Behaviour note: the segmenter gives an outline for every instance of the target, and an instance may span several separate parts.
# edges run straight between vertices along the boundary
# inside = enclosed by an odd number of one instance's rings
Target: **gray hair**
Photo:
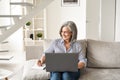
[[[72,36],[70,41],[76,41],[77,39],[77,28],[76,24],[72,21],[68,21],[64,23],[61,27],[59,33],[61,37],[62,28],[64,27],[68,27],[72,33]]]

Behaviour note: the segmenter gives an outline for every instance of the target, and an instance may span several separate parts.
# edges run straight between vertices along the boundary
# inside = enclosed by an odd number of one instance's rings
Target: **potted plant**
[[[31,22],[29,20],[26,24],[26,26],[30,26],[31,24]]]
[[[26,25],[25,28],[28,29],[29,29],[29,27],[31,24],[31,22],[29,21],[24,25]]]
[[[40,41],[43,35],[40,31],[38,34],[37,32],[37,37],[38,37]]]

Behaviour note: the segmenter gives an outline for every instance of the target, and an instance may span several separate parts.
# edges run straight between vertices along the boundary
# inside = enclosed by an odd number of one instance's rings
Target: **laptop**
[[[78,54],[76,53],[47,53],[45,54],[46,58],[46,71],[51,72],[57,71],[60,72],[67,71],[74,72],[78,71]]]

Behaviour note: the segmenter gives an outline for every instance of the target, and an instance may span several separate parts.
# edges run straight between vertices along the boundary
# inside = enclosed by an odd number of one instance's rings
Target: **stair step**
[[[7,17],[5,18],[12,17],[22,17],[22,15],[0,15],[0,17]]]
[[[11,60],[14,56],[13,55],[9,55],[1,56],[0,54],[0,60]]]
[[[10,43],[8,41],[4,41],[2,42],[1,43],[1,44]]]
[[[15,5],[28,6],[35,6],[31,3],[25,2],[10,2],[10,5]]]
[[[9,50],[0,50],[0,54],[2,52],[9,52]]]
[[[7,28],[0,28],[0,34],[1,36],[3,32],[7,30]]]
[[[0,26],[0,28],[6,28],[12,26],[10,25],[6,25],[4,26]]]
[[[0,60],[10,60],[14,57],[13,53],[9,52],[1,52],[0,55]]]

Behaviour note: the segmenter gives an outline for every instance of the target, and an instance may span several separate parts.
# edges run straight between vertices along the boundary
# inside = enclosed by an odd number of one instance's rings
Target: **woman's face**
[[[69,29],[68,27],[63,27],[62,30],[61,35],[64,40],[70,40],[72,35],[72,33]]]

